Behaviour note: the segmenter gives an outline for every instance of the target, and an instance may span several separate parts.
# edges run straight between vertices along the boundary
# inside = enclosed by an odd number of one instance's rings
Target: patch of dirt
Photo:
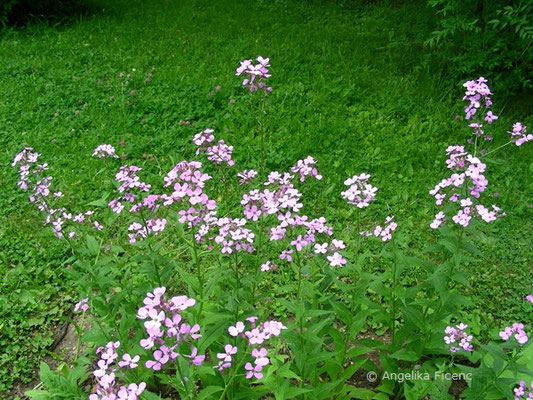
[[[47,355],[40,360],[49,365],[51,370],[56,370],[60,364],[65,363],[68,365],[72,365],[75,357],[77,341],[78,339],[75,327],[70,323],[66,322],[60,325],[59,325],[54,328],[54,341],[49,350],[52,354]],[[24,394],[27,390],[39,389],[41,386],[39,375],[39,369],[37,368],[34,372],[35,377],[30,383],[24,384],[20,383],[15,385],[10,394],[10,399],[14,399],[18,397],[22,399],[28,399]],[[78,324],[79,322],[79,316],[75,316],[74,318]],[[80,349],[80,354],[82,354],[83,348]],[[88,325],[86,321],[84,325]]]
[[[361,367],[348,381],[348,383],[358,388],[374,389],[380,384],[378,377],[379,371],[368,371],[362,368]],[[356,336],[356,340],[367,339],[378,340],[387,345],[391,343],[391,335],[387,332],[381,335],[377,335],[374,331],[369,330]],[[381,370],[381,363],[379,357],[379,350],[376,349],[362,356],[371,361]],[[376,378],[374,381],[372,372],[376,373]]]

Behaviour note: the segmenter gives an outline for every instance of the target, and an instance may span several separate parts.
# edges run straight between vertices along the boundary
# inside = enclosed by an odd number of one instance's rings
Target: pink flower
[[[263,272],[274,270],[277,268],[275,264],[274,264],[270,261],[268,261],[266,262],[260,266],[260,270]]]
[[[513,126],[513,130],[508,132],[511,136],[511,140],[514,140],[516,146],[520,146],[525,143],[529,141],[533,141],[533,134],[530,134],[526,133],[527,127],[520,122],[516,122]]]
[[[263,374],[261,373],[262,369],[262,365],[258,365],[252,366],[253,365],[249,362],[245,364],[245,370],[249,372],[246,373],[246,379],[252,379],[250,378],[254,377],[257,379],[261,379],[263,378]]]
[[[284,259],[288,260],[287,261],[287,262],[291,262],[292,260],[292,256],[290,255],[294,252],[293,251],[292,249],[288,250],[283,250],[279,257],[279,258],[283,260]]]
[[[88,302],[88,298],[85,298],[75,304],[74,311],[75,312],[79,310],[81,310],[84,312],[88,310],[89,309]]]
[[[345,180],[344,185],[349,186],[348,190],[341,192],[342,197],[346,199],[349,204],[357,206],[359,208],[363,208],[368,206],[370,202],[375,200],[376,193],[378,189],[367,182],[370,178],[370,174],[363,173],[359,175],[355,175],[349,179]]]
[[[127,367],[131,369],[136,368],[138,365],[138,360],[139,362],[141,356],[137,355],[132,358],[128,353],[125,353],[122,358],[122,361],[119,362],[118,365],[123,368],[123,367]]]
[[[225,352],[223,353],[217,353],[217,358],[220,359],[225,362],[231,362],[233,359],[233,355],[237,353],[237,347],[230,345],[232,344],[226,344],[224,348]]]
[[[264,347],[260,349],[253,349],[251,354],[255,359],[254,364],[262,367],[267,365],[268,363],[269,365],[269,359],[267,356],[267,351]]]
[[[309,156],[302,160],[298,160],[296,165],[291,168],[291,172],[295,173],[300,175],[300,180],[301,182],[305,181],[306,177],[313,177],[318,180],[322,180],[322,175],[318,174],[317,169],[313,166],[317,163],[313,157]]]
[[[514,323],[511,327],[507,327],[499,333],[500,337],[505,341],[509,340],[512,337],[514,337],[520,345],[524,345],[529,339],[524,329],[524,325],[520,323]]]
[[[347,262],[341,254],[337,252],[336,252],[332,254],[334,255],[328,256],[327,257],[327,258],[330,264],[330,266],[334,267],[339,266],[337,267],[342,267]]]
[[[242,81],[242,85],[247,88],[252,92],[258,91],[259,89],[263,89],[264,93],[272,91],[272,88],[266,86],[265,80],[271,76],[267,68],[270,67],[269,58],[265,58],[258,56],[255,60],[259,63],[254,65],[251,59],[242,61],[236,71],[235,75],[239,76],[244,73],[247,77]]]
[[[455,327],[448,326],[445,330],[445,334],[448,336],[444,336],[444,340],[447,345],[454,345],[450,347],[450,352],[454,353],[461,350],[470,352],[473,351],[473,347],[471,343],[473,336],[466,333],[467,325],[462,323],[461,323]]]
[[[244,332],[244,327],[245,329],[244,323],[240,321],[238,321],[235,326],[230,326],[228,329],[229,334],[234,337],[239,335],[240,333]]]
[[[115,153],[115,149],[112,145],[108,144],[101,144],[95,148],[92,155],[93,157],[102,158],[110,157],[113,158],[119,158],[117,154]]]
[[[244,171],[238,173],[237,176],[241,179],[239,180],[240,184],[247,184],[251,183],[251,182],[256,175],[257,177],[258,172],[252,169],[253,170],[242,170]]]
[[[314,252],[317,254],[326,254],[328,249],[328,243],[326,242],[327,243],[319,244],[318,243],[314,245]]]
[[[160,370],[169,360],[169,355],[164,353],[160,350],[157,350],[153,352],[154,360],[150,360],[145,363],[145,367],[153,369],[155,371],[156,371]]]
[[[183,356],[191,359],[191,363],[197,366],[200,366],[203,362],[205,359],[205,355],[198,355],[198,349],[195,347],[194,347],[190,355],[185,355]]]

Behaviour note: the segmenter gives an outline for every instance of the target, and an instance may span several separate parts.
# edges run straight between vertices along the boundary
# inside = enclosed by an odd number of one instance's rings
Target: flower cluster
[[[196,153],[197,156],[203,150],[207,150],[208,144],[213,142],[215,138],[216,137],[212,134],[215,130],[207,128],[201,132],[195,134],[193,138],[193,143],[197,146]]]
[[[524,329],[524,325],[520,323],[514,323],[511,327],[507,327],[499,333],[499,336],[505,341],[509,340],[512,337],[514,337],[520,345],[527,343],[528,337]]]
[[[455,327],[450,326],[446,327],[445,332],[444,340],[446,344],[450,346],[450,352],[455,353],[462,350],[470,352],[473,351],[473,347],[471,343],[473,336],[466,333],[467,325],[462,323],[461,323]]]
[[[343,241],[334,239],[330,243],[326,242],[321,243],[317,243],[317,235],[323,235],[330,238],[333,234],[333,228],[327,225],[326,219],[322,217],[309,220],[308,216],[304,215],[292,215],[289,211],[285,214],[281,213],[277,216],[280,224],[270,229],[270,241],[277,241],[286,237],[288,230],[304,229],[302,234],[297,234],[289,244],[294,247],[281,252],[279,258],[288,262],[292,262],[292,255],[294,251],[299,252],[308,247],[314,244],[314,254],[324,254],[332,267],[341,267],[346,264],[346,260],[339,251],[345,249],[345,245]]]
[[[262,89],[266,92],[272,91],[272,87],[267,87],[265,81],[265,80],[271,76],[268,69],[270,67],[269,58],[264,58],[259,56],[255,59],[258,63],[254,65],[252,59],[248,59],[241,62],[239,67],[236,70],[236,76],[239,76],[244,73],[247,77],[242,81],[242,86],[248,88],[252,92]]]
[[[34,152],[32,147],[27,147],[16,155],[11,165],[12,167],[19,166],[19,182],[16,184],[23,190],[31,190],[29,201],[35,204],[38,210],[46,214],[44,225],[51,225],[53,232],[57,238],[61,238],[65,237],[64,229],[67,222],[76,223],[80,224],[86,222],[92,223],[93,227],[99,230],[103,229],[102,225],[96,221],[91,220],[91,217],[94,213],[91,209],[83,213],[73,214],[63,207],[52,207],[55,201],[64,197],[63,193],[59,192],[53,192],[51,189],[51,183],[53,179],[51,176],[43,176],[43,173],[48,170],[48,163],[38,164],[37,162],[41,154]],[[69,238],[73,238],[77,237],[77,233],[72,229],[65,235]]]
[[[243,218],[226,218],[218,218],[215,223],[218,228],[218,231],[214,239],[216,243],[222,246],[221,252],[227,254],[231,254],[236,251],[243,250],[249,253],[253,252],[255,249],[253,245],[254,234],[250,229],[244,228],[247,221]]]
[[[533,141],[533,134],[530,134],[526,133],[527,127],[520,122],[516,122],[513,126],[513,130],[507,132],[511,135],[511,140],[514,141],[514,142],[516,146],[520,146],[524,143],[525,143],[529,141]]]
[[[291,168],[291,172],[295,173],[300,175],[300,180],[301,182],[305,181],[306,177],[313,177],[318,180],[322,180],[322,175],[319,174],[317,170],[314,166],[317,162],[313,157],[309,156],[302,160],[298,160],[296,165]]]
[[[262,371],[264,366],[268,365],[270,361],[267,355],[268,353],[266,348],[256,348],[256,346],[262,345],[272,337],[279,336],[282,330],[288,329],[282,323],[274,320],[269,320],[259,324],[255,324],[259,317],[253,317],[245,318],[250,323],[250,327],[247,331],[244,321],[238,321],[235,325],[228,328],[229,334],[234,337],[240,337],[246,339],[248,343],[248,348],[253,347],[251,354],[254,360],[253,363],[247,362],[244,367],[247,379],[253,378],[260,379],[263,377]],[[217,358],[222,359],[215,368],[222,372],[226,368],[231,367],[232,355],[237,352],[237,347],[225,346],[226,353],[217,353]],[[228,350],[232,351],[229,354]]]
[[[375,200],[377,188],[368,183],[370,176],[369,174],[363,173],[359,175],[355,175],[344,182],[345,186],[349,186],[348,190],[341,192],[342,197],[347,200],[348,204],[354,205],[360,208],[368,207],[370,202]]]
[[[102,158],[108,158],[106,157],[115,158],[119,158],[117,154],[115,153],[115,149],[112,145],[108,144],[101,144],[95,148],[92,155],[93,157]]]
[[[301,194],[294,186],[291,181],[293,175],[286,173],[282,175],[278,172],[273,171],[269,174],[268,179],[265,185],[275,186],[274,190],[266,189],[261,192],[256,189],[251,191],[247,194],[244,194],[240,204],[244,206],[244,214],[247,219],[257,221],[261,215],[271,215],[286,211],[298,212],[303,205],[299,201]]]
[[[209,175],[201,172],[202,163],[194,161],[189,162],[183,161],[177,164],[164,178],[164,187],[173,187],[173,192],[169,195],[160,195],[163,201],[163,205],[168,206],[172,204],[186,200],[193,206],[198,205],[205,206],[210,209],[215,209],[215,201],[209,200],[207,195],[203,192],[206,182],[212,178]]]
[[[119,386],[116,374],[122,368],[135,369],[140,358],[137,354],[137,356],[132,357],[127,353],[123,355],[122,360],[117,363],[118,355],[117,350],[121,342],[108,342],[105,347],[99,347],[96,352],[101,357],[97,363],[98,369],[92,373],[97,378],[96,393],[89,395],[89,400],[137,400],[145,389],[146,385],[144,382],[138,384],[133,383],[127,386]]]
[[[88,302],[88,298],[85,298],[83,299],[77,303],[76,303],[73,311],[76,312],[80,310],[83,312],[85,312],[89,309]]]
[[[153,218],[146,220],[145,225],[137,222],[133,222],[128,228],[129,234],[128,234],[130,245],[141,239],[147,238],[149,234],[157,235],[166,228],[167,219]]]
[[[446,161],[447,167],[455,172],[449,177],[444,179],[440,182],[429,192],[436,200],[436,205],[442,205],[447,198],[452,203],[459,205],[458,213],[451,218],[457,224],[464,227],[468,226],[473,216],[477,215],[484,221],[488,223],[506,215],[494,204],[491,210],[480,204],[474,205],[474,201],[487,189],[488,181],[483,174],[487,166],[477,158],[466,152],[464,146],[449,146],[446,150],[449,157]],[[446,215],[442,211],[437,214],[430,226],[436,230],[445,220]]]
[[[515,399],[513,400],[533,400],[533,380],[531,383],[527,388],[525,382],[526,381],[520,381],[519,386],[519,387],[514,389]]]
[[[205,130],[196,134],[193,138],[193,142],[197,147],[196,154],[198,155],[201,151],[205,151],[207,155],[207,159],[218,165],[219,164],[225,163],[229,166],[233,166],[234,162],[231,158],[234,147],[226,144],[223,140],[219,140],[217,144],[208,145],[213,142],[215,138],[212,134],[213,130],[211,129],[205,129]]]
[[[393,221],[394,217],[395,216],[387,216],[385,222],[384,226],[377,225],[374,229],[373,233],[375,237],[381,238],[382,241],[385,242],[392,239],[392,232],[396,230],[397,226],[397,223]]]
[[[224,353],[217,353],[218,364],[212,368],[217,369],[220,371],[218,372],[223,372],[225,368],[226,369],[231,367],[231,364],[234,359],[233,356],[237,353],[238,349],[236,346],[232,346],[231,344],[228,344],[224,346]]]
[[[257,176],[258,172],[252,169],[253,170],[242,170],[244,171],[238,173],[237,176],[240,178],[239,183],[242,184],[248,184]]]
[[[138,212],[145,206],[153,211],[156,209],[155,198],[147,198],[146,202],[144,201],[140,201],[133,205],[142,192],[149,192],[151,185],[141,181],[137,174],[142,168],[135,166],[129,166],[125,165],[120,167],[119,171],[115,176],[115,180],[119,183],[118,192],[122,194],[121,196],[111,200],[108,204],[112,211],[118,214],[122,212],[125,207],[122,201],[133,204],[130,208],[129,212]]]
[[[466,88],[466,91],[462,101],[468,101],[469,103],[465,108],[465,120],[473,120],[469,125],[472,129],[474,135],[479,137],[484,134],[482,119],[477,118],[477,113],[483,105],[485,110],[487,110],[491,107],[492,102],[489,96],[493,94],[487,84],[487,80],[483,77],[481,77],[476,80],[468,81],[462,85]],[[487,111],[485,115],[484,120],[487,124],[491,124],[500,117],[496,116],[492,111]],[[491,136],[488,135],[484,136],[484,140],[492,140]]]
[[[533,304],[533,294],[526,296],[526,300],[532,304]]]
[[[462,86],[466,88],[465,92],[465,96],[463,97],[463,101],[469,101],[468,105],[465,109],[466,119],[468,120],[472,118],[477,112],[483,103],[486,108],[489,108],[492,104],[490,97],[491,93],[490,89],[486,83],[489,81],[483,77],[481,77],[476,80],[467,81]]]
[[[267,261],[261,265],[260,268],[261,272],[272,271],[277,269],[277,267],[275,264],[270,261]]]
[[[153,352],[154,360],[150,360],[145,363],[145,366],[156,371],[160,370],[169,362],[173,361],[180,356],[177,349],[183,344],[188,344],[192,353],[180,355],[188,359],[193,365],[201,365],[206,356],[198,354],[198,350],[191,342],[201,337],[199,324],[191,326],[185,323],[182,314],[186,309],[195,305],[196,301],[185,296],[175,296],[168,300],[163,297],[166,291],[166,287],[157,287],[153,292],[149,292],[143,301],[144,306],[138,309],[137,316],[140,319],[145,320],[144,325],[148,337],[140,341],[140,345],[145,349],[150,350],[156,348]],[[167,344],[167,340],[171,342]]]

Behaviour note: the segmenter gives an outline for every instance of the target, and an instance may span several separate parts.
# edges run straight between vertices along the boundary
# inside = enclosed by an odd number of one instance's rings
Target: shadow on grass
[[[5,32],[7,30],[15,30],[38,24],[46,24],[58,27],[68,26],[77,22],[81,19],[106,12],[111,8],[112,3],[96,0],[0,0],[0,30]]]

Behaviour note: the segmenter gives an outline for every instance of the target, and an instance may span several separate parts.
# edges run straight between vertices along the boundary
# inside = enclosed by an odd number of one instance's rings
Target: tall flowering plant
[[[462,371],[474,374],[465,396],[485,395],[522,398],[528,393],[524,381],[508,382],[507,373],[525,372],[522,360],[530,344],[526,323],[514,322],[485,344],[463,310],[469,304],[460,287],[469,283],[459,267],[469,260],[460,253],[469,248],[462,233],[477,219],[491,223],[506,215],[495,205],[488,207],[479,202],[487,188],[485,154],[477,153],[477,139],[487,134],[482,129],[499,119],[490,109],[492,94],[484,78],[465,83],[466,118],[476,138],[473,152],[464,144],[446,148],[448,175],[430,191],[439,209],[430,227],[446,233],[446,223],[453,223],[460,232],[452,246],[442,238],[445,251],[428,260],[410,256],[403,223],[387,209],[375,224],[365,214],[383,203],[369,173],[360,173],[346,179],[337,197],[355,212],[356,230],[327,211],[310,206],[303,186],[323,180],[318,161],[310,155],[284,170],[266,172],[264,105],[269,88],[269,58],[242,61],[236,72],[250,96],[260,141],[261,159],[257,170],[238,165],[233,146],[215,138],[215,130],[206,128],[192,137],[196,155],[203,160],[178,161],[165,175],[152,180],[136,165],[122,165],[115,174],[116,191],[112,199],[97,201],[96,209],[76,214],[54,203],[69,199],[53,189],[47,165],[38,163],[40,155],[27,147],[13,159],[13,166],[19,168],[19,188],[31,192],[29,199],[43,214],[58,238],[66,238],[73,243],[73,264],[66,272],[79,289],[81,299],[73,308],[82,321],[77,327],[79,338],[74,369],[55,373],[42,369],[50,395],[66,398],[81,391],[91,400],[186,398],[218,399],[271,397],[282,398],[422,398],[432,391],[448,392],[449,385],[431,382],[427,385],[383,379],[376,388],[365,389],[352,385],[357,376],[365,372]],[[510,133],[512,142],[519,147],[531,139],[525,127],[517,122]],[[103,143],[92,152],[94,158],[117,159],[114,147]],[[223,193],[234,189],[241,202],[231,205]],[[234,187],[225,174],[235,166],[237,172]],[[370,273],[366,267],[367,259],[380,265]],[[380,366],[376,364],[368,353],[378,352]],[[469,324],[452,322],[458,314]],[[67,395],[56,381],[67,382]],[[89,234],[82,238],[83,222]],[[222,184],[225,190],[211,194]],[[388,333],[374,338],[373,332]]]

